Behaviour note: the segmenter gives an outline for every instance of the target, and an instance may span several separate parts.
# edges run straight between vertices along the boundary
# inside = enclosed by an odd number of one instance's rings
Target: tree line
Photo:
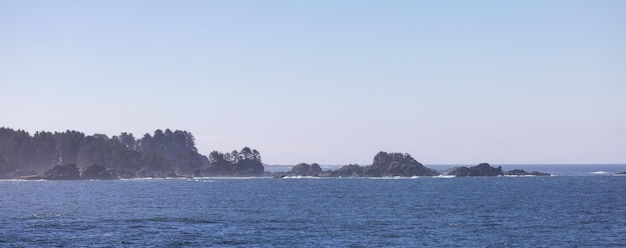
[[[1,127],[0,132],[0,177],[7,178],[13,178],[40,173],[50,169],[56,165],[69,164],[74,164],[79,168],[86,168],[93,165],[101,166],[124,177],[151,177],[203,175],[207,176],[220,175],[228,176],[233,175],[262,175],[264,170],[260,153],[256,150],[246,147],[239,151],[223,154],[215,151],[208,157],[199,153],[195,145],[195,139],[190,132],[179,130],[157,130],[152,134],[147,133],[137,140],[132,133],[124,133],[110,137],[103,134],[86,135],[78,131],[52,132],[39,131],[31,135],[27,131]]]

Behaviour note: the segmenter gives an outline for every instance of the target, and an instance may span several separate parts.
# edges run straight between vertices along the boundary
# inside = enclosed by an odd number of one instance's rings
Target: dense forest
[[[109,137],[103,134],[86,135],[76,131],[56,132],[36,132],[33,136],[25,131],[1,127],[0,132],[0,178],[18,178],[27,176],[40,175],[58,165],[72,165],[83,174],[87,169],[104,168],[107,178],[142,177],[195,176],[255,176],[262,175],[264,171],[259,151],[246,147],[239,151],[233,151],[225,154],[215,151],[208,157],[198,153],[193,135],[186,131],[156,130],[152,135],[146,134],[137,140],[131,133],[122,133],[116,136]]]

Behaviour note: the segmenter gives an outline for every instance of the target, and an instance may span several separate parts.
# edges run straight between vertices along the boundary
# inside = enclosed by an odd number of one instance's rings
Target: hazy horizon
[[[317,1],[311,2],[257,1],[4,1],[0,2],[0,77],[2,126],[34,132],[75,130],[87,134],[102,133],[111,136],[127,131],[138,137],[158,129],[186,130],[194,134],[199,152],[206,155],[214,150],[226,152],[247,146],[259,150],[265,164],[369,164],[378,151],[409,153],[424,165],[451,164],[626,164],[626,31],[626,1],[599,1],[481,1],[475,2],[441,1]]]

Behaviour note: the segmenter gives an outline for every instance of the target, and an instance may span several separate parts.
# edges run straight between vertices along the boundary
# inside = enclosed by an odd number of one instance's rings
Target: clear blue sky
[[[126,131],[138,136],[164,128],[187,130],[194,133],[200,153],[208,154],[211,150],[229,151],[247,146],[258,149],[268,164],[292,164],[302,162],[327,164],[368,163],[378,151],[406,152],[424,164],[525,163],[626,163],[626,1],[218,1],[15,1],[0,1],[0,125],[31,132],[72,130],[113,135]]]

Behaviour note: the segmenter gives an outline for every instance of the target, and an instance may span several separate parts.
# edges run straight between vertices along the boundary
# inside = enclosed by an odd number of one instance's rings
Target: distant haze
[[[227,152],[247,146],[260,151],[266,164],[294,164],[302,162],[326,164],[370,163],[377,151],[409,153],[423,164],[476,164],[480,162],[518,164],[547,163],[626,163],[626,1],[552,1],[0,1],[0,125],[31,132],[72,130],[113,135],[128,131],[139,137],[156,129],[189,130],[195,137],[199,152],[207,154],[214,150]]]

